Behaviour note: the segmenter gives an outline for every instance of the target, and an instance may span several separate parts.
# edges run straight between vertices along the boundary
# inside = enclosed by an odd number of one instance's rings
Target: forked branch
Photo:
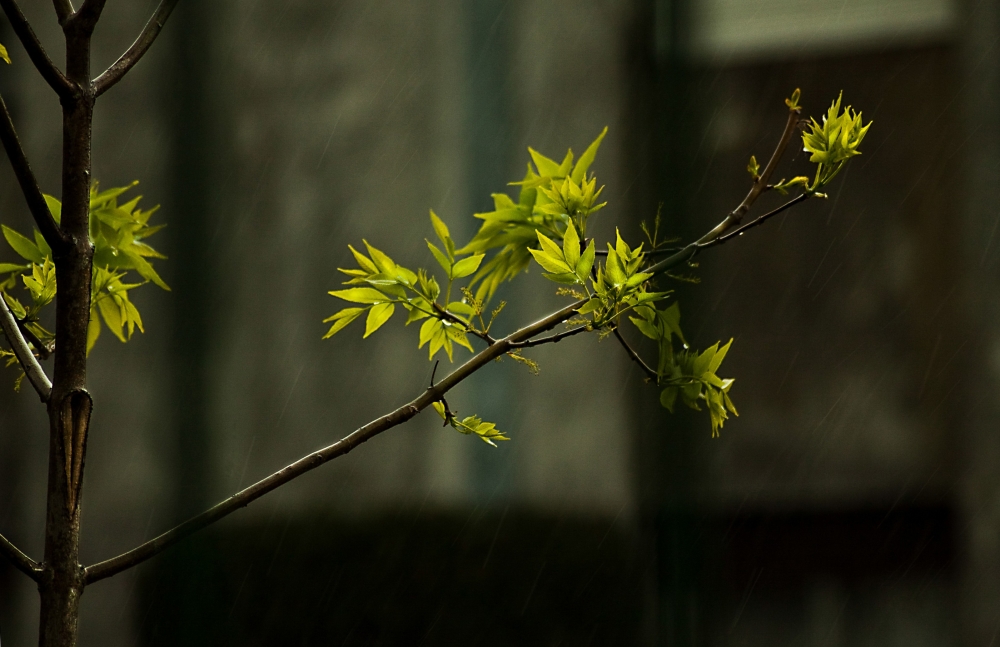
[[[59,24],[63,26],[72,18],[75,12],[71,0],[53,0],[55,10]]]
[[[179,0],[162,0],[138,37],[124,54],[114,63],[94,80],[94,86],[95,96],[99,96],[122,79],[127,72],[140,60],[155,40]]]
[[[1,96],[0,98],[0,139],[28,205],[30,211],[39,230],[51,248],[58,249],[64,240],[50,211],[17,136],[9,111]]]
[[[14,31],[24,47],[30,59],[46,82],[53,88],[60,97],[67,97],[73,94],[74,86],[58,68],[48,56],[17,4],[16,0],[0,0],[0,5],[9,20]]]
[[[41,572],[41,566],[33,560],[2,535],[0,535],[0,554],[3,554],[18,570],[37,582]]]
[[[42,402],[48,402],[52,388],[51,382],[38,362],[24,338],[19,330],[18,323],[3,297],[0,295],[0,325],[11,346],[14,353],[31,384],[38,394]]]

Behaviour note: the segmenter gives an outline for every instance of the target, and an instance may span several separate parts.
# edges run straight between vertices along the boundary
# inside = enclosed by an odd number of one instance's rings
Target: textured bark
[[[74,87],[72,95],[63,98],[62,232],[66,243],[54,251],[58,291],[56,302],[56,346],[52,392],[48,405],[50,433],[44,571],[40,584],[41,608],[39,643],[40,647],[71,647],[76,646],[80,598],[84,590],[83,570],[79,562],[80,511],[87,436],[92,402],[86,391],[87,363],[87,332],[90,310],[93,247],[89,237],[89,194],[91,182],[91,137],[94,97],[90,76],[90,36],[94,26],[77,16],[66,27],[67,58],[66,73]]]

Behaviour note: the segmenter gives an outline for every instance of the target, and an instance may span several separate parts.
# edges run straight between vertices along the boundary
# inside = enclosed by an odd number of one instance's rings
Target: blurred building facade
[[[713,440],[701,415],[664,415],[652,390],[616,346],[583,338],[538,350],[539,377],[508,361],[478,375],[448,399],[455,408],[494,420],[514,438],[496,450],[442,427],[428,412],[254,505],[168,555],[86,591],[82,645],[479,644],[728,645],[989,644],[1000,625],[1000,511],[996,470],[996,243],[998,19],[993,6],[940,0],[544,2],[432,0],[398,3],[225,2],[182,4],[149,57],[99,103],[95,134],[95,177],[108,186],[139,180],[146,201],[162,204],[164,272],[173,292],[136,294],[148,331],[125,346],[103,338],[93,356],[91,386],[96,402],[86,485],[83,556],[90,562],[115,554],[411,398],[428,384],[430,369],[411,329],[391,325],[362,344],[356,329],[319,341],[351,244],[366,239],[410,266],[429,262],[421,250],[431,207],[463,238],[474,231],[469,214],[490,208],[489,194],[522,175],[528,145],[552,156],[583,148],[605,124],[611,128],[594,168],[611,204],[599,217],[597,236],[638,239],[638,223],[663,204],[667,229],[686,238],[706,230],[741,200],[749,154],[766,159],[783,123],[783,98],[801,86],[808,114],[819,115],[839,91],[875,123],[863,150],[830,195],[700,259],[698,286],[678,285],[686,333],[699,346],[736,336],[727,364],[740,414]],[[42,553],[44,416],[30,394],[0,392],[0,525],[33,555]],[[14,63],[2,85],[40,180],[53,193],[58,183],[58,104],[13,47]],[[0,637],[14,645],[34,641],[35,591],[14,572],[0,565]],[[110,4],[98,35],[97,69],[126,47],[154,3]],[[507,291],[506,327],[539,316],[560,302],[534,271]],[[30,223],[7,167],[2,168],[4,219],[25,231]],[[49,6],[26,7],[46,43],[59,50]],[[781,168],[789,176],[807,167],[800,154]]]

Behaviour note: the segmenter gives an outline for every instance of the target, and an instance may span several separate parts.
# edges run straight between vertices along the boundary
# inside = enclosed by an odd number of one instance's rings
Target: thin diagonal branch
[[[55,10],[59,24],[63,26],[72,18],[75,13],[71,0],[53,0]]]
[[[12,166],[35,222],[49,246],[57,250],[63,242],[63,237],[50,211],[17,136],[8,108],[0,96],[0,139]]]
[[[33,580],[37,581],[41,572],[41,566],[33,560],[2,535],[0,535],[0,554],[3,554],[15,567]]]
[[[89,584],[108,577],[147,560],[182,539],[245,506],[280,486],[351,450],[382,432],[406,422],[432,403],[440,400],[450,390],[484,366],[513,349],[512,345],[549,330],[572,317],[586,300],[580,300],[536,322],[513,333],[482,350],[436,385],[428,388],[416,399],[390,413],[371,422],[331,445],[308,455],[254,484],[178,526],[130,551],[109,560],[85,568],[85,582]]]
[[[518,343],[512,344],[513,347],[519,349],[524,348],[528,348],[548,343],[557,343],[561,340],[578,334],[590,330],[589,326],[584,325],[579,327],[541,338],[533,339]]]
[[[24,47],[30,59],[45,80],[61,98],[69,96],[74,92],[74,86],[58,68],[48,56],[17,4],[16,0],[0,0],[0,6],[7,16],[15,33]]]
[[[125,53],[113,64],[94,80],[95,96],[99,96],[115,84],[139,61],[155,40],[178,1],[179,0],[162,0],[138,37]]]
[[[807,194],[801,194],[771,211],[762,215],[755,219],[707,243],[700,245],[702,249],[713,246],[723,244],[733,238],[740,236],[748,230],[760,225],[769,219],[802,202],[811,197]]]
[[[790,107],[784,131],[772,155],[763,171],[755,180],[747,195],[737,208],[732,211],[723,222],[697,241],[699,244],[712,241],[739,223],[762,192],[767,189],[769,180],[788,146],[797,127],[801,111],[800,107]]]
[[[20,331],[16,320],[6,303],[4,298],[0,295],[0,325],[27,377],[43,402],[48,402],[51,391],[52,384],[30,349]]]
[[[614,334],[628,355],[642,370],[646,374],[647,378],[657,384],[659,377],[657,372],[650,368],[638,354],[627,342],[621,334],[617,326],[614,330]]]

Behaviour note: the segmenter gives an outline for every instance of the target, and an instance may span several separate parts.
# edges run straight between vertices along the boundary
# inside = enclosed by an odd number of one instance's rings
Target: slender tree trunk
[[[62,230],[67,243],[54,250],[58,291],[56,309],[56,348],[52,391],[48,406],[50,432],[44,574],[40,583],[41,609],[39,647],[72,647],[76,645],[80,597],[84,588],[83,570],[79,562],[80,511],[86,444],[92,401],[86,390],[86,348],[90,308],[93,248],[89,236],[89,196],[91,181],[91,134],[94,99],[89,66],[91,26],[81,25],[79,29],[67,29],[67,76],[77,88],[72,97],[63,98]]]

